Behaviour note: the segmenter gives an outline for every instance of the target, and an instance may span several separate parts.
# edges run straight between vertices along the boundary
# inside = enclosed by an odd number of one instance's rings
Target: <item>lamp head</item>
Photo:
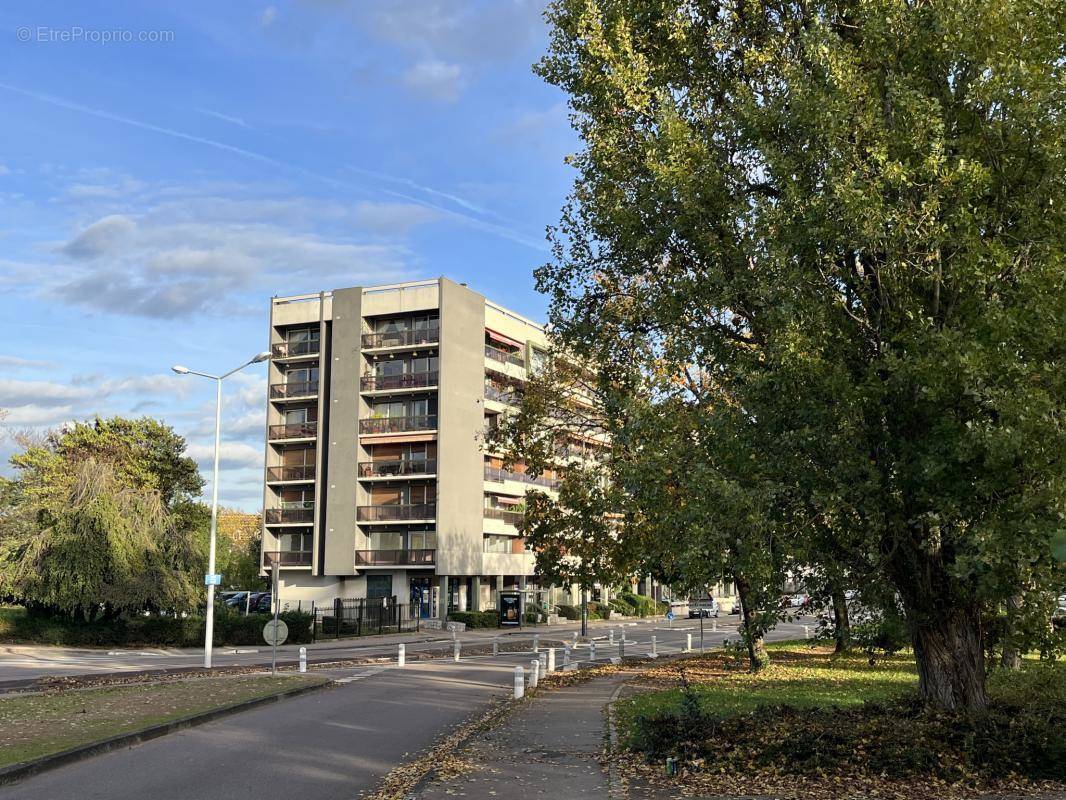
[[[172,371],[180,375],[184,375],[189,373],[190,371],[187,367],[180,365],[172,365]]]
[[[271,356],[270,351],[263,351],[258,354],[252,359],[251,363],[260,363],[268,360]]]

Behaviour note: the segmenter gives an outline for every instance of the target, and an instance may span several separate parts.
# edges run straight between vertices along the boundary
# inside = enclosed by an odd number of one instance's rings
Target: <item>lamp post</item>
[[[211,514],[208,573],[205,582],[207,586],[207,600],[205,624],[205,640],[204,667],[210,669],[212,665],[214,595],[215,591],[216,538],[217,528],[220,443],[222,392],[222,380],[253,364],[263,362],[270,358],[270,352],[261,352],[245,363],[219,376],[193,370],[180,365],[173,366],[171,370],[180,375],[192,374],[216,381],[216,402]]]

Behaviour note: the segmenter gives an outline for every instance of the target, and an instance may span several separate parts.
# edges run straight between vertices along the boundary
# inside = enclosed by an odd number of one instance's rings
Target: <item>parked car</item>
[[[729,613],[732,615],[740,615],[742,609],[742,605],[739,597],[733,599],[730,611]]]
[[[803,593],[796,593],[786,598],[788,607],[793,608],[804,608],[810,604],[810,600],[809,596]]]
[[[712,598],[705,600],[689,601],[688,617],[691,619],[701,618],[717,618],[719,615],[719,607],[717,602]]]
[[[229,607],[239,610],[243,610],[247,596],[249,595],[249,591],[236,591],[234,592],[226,592],[229,596],[223,598],[223,602]]]
[[[249,613],[272,613],[273,609],[271,592],[260,592],[254,594],[249,605]]]

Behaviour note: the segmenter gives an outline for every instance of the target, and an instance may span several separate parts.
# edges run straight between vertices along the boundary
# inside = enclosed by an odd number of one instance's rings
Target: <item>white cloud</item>
[[[40,360],[29,359],[13,356],[9,356],[0,354],[0,368],[8,370],[20,369],[45,368],[52,366],[51,362]]]
[[[439,102],[455,102],[459,97],[463,86],[462,69],[458,64],[450,63],[435,59],[430,59],[417,62],[407,69],[403,75],[403,82],[406,87],[418,94]]]
[[[405,234],[416,227],[443,219],[444,215],[435,209],[412,203],[384,203],[362,202],[355,207],[354,219],[359,226],[374,232],[385,234]]]
[[[134,233],[136,226],[130,218],[122,215],[108,215],[98,220],[84,229],[62,247],[62,251],[67,255],[77,259],[94,259],[115,251],[122,245],[123,241]]]
[[[257,448],[242,442],[222,442],[220,449],[220,467],[224,469],[261,468],[263,464],[264,453],[262,447]],[[214,449],[213,444],[190,444],[187,448],[187,455],[196,460],[200,467],[206,474],[212,470]]]
[[[264,8],[259,18],[260,26],[264,29],[269,28],[275,22],[277,15],[277,9],[275,6],[271,5]]]

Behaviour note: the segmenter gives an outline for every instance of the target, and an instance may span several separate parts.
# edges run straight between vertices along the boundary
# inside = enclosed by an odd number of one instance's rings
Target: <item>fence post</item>
[[[517,700],[522,698],[524,694],[524,668],[520,665],[516,665],[514,669],[514,699]]]
[[[307,669],[307,647],[301,646],[299,650],[299,673],[306,673]]]
[[[343,611],[343,604],[341,598],[337,597],[334,601],[334,637],[335,639],[339,638],[341,623],[341,618]]]

